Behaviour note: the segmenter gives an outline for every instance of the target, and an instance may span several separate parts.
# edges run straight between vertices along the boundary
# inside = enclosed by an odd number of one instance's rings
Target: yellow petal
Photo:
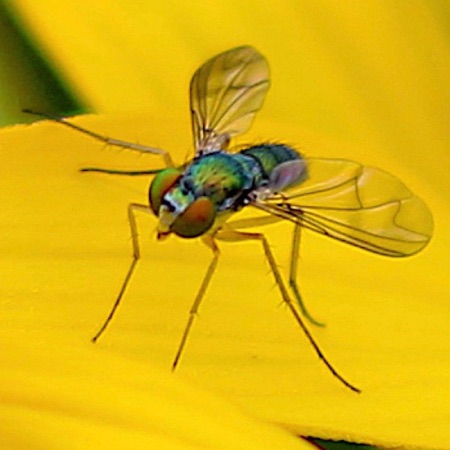
[[[205,448],[229,449],[243,446],[256,449],[269,444],[273,448],[308,449],[313,447],[281,430],[253,419],[228,402],[173,377],[168,371],[150,363],[138,363],[129,358],[112,356],[106,352],[99,353],[94,347],[65,339],[51,340],[43,332],[35,334],[2,333],[2,338],[9,338],[10,343],[0,357],[2,368],[0,372],[1,389],[0,426],[3,447],[10,449],[43,448],[75,448],[79,449],[120,448],[196,449]]]
[[[290,427],[296,432],[382,444],[449,449],[447,418],[449,412],[448,263],[448,180],[450,129],[444,119],[449,116],[448,41],[437,3],[386,5],[377,2],[291,3],[262,8],[258,2],[227,2],[226,6],[207,1],[177,6],[146,2],[133,10],[118,4],[120,14],[110,2],[63,4],[50,1],[33,8],[26,1],[18,1],[34,31],[66,76],[102,111],[146,109],[148,116],[116,121],[87,119],[82,124],[117,137],[167,148],[182,162],[190,147],[189,125],[186,113],[188,80],[197,66],[215,53],[238,44],[252,44],[266,54],[272,69],[272,90],[251,134],[242,138],[243,143],[267,139],[289,141],[311,156],[346,157],[383,168],[397,175],[431,206],[436,222],[435,236],[429,247],[416,257],[400,261],[377,257],[304,233],[300,284],[307,303],[317,318],[327,321],[327,329],[312,331],[329,358],[364,393],[358,396],[344,390],[319,363],[284,308],[277,308],[279,297],[257,244],[223,246],[223,256],[178,372],[228,396],[258,416]],[[47,130],[38,139],[28,133],[26,148],[13,141],[2,141],[2,159],[17,187],[2,192],[3,214],[10,218],[5,251],[13,256],[46,255],[14,266],[13,287],[18,279],[41,303],[31,300],[11,326],[18,330],[44,324],[48,332],[70,333],[77,341],[93,334],[111,305],[129,264],[130,242],[125,210],[128,201],[146,202],[146,181],[79,175],[73,169],[85,164],[118,167],[146,166],[149,159],[111,150],[98,150],[101,146],[56,127],[39,126],[33,130]],[[198,243],[173,240],[157,245],[151,242],[155,224],[150,217],[139,222],[145,256],[117,318],[98,348],[143,361],[153,360],[169,366],[189,309],[211,255]],[[289,227],[266,227],[282,267],[287,268]],[[51,301],[46,286],[58,293],[60,301]],[[45,261],[60,256],[63,249],[66,263]],[[31,311],[37,303],[46,307]],[[149,166],[161,161],[150,159]]]
[[[171,373],[169,361],[180,329],[171,316],[170,284],[174,282],[169,256],[150,266],[145,261],[127,300],[139,285],[149,296],[141,297],[140,307],[133,311],[132,302],[126,302],[114,333],[108,335],[118,340],[114,345],[107,338],[95,346],[89,341],[108,308],[128,262],[128,230],[123,207],[130,197],[145,194],[131,188],[132,183],[77,173],[81,161],[93,160],[91,156],[120,156],[56,126],[45,124],[3,130],[0,137],[3,167],[9,169],[2,172],[1,217],[2,234],[1,339],[3,344],[0,356],[0,431],[3,445],[9,448],[202,448],[279,448],[306,449],[312,447],[286,432],[251,418],[231,403],[185,381],[183,376]],[[179,276],[183,261],[174,258]],[[154,279],[148,285],[146,267]],[[177,295],[180,300],[185,294],[180,290]],[[134,162],[141,163],[143,158],[134,158]],[[179,318],[185,313],[180,307]]]
[[[301,280],[305,298],[316,315],[329,323],[326,329],[312,331],[332,362],[364,392],[359,396],[343,388],[320,363],[284,308],[278,307],[280,300],[257,244],[222,245],[223,256],[196,323],[176,377],[186,377],[237,402],[258,417],[282,424],[298,433],[390,444],[442,446],[446,435],[445,418],[449,407],[443,390],[449,367],[444,357],[449,346],[445,336],[445,284],[433,262],[440,257],[442,235],[421,256],[400,262],[365,254],[327,240],[305,235]],[[155,167],[157,159],[111,149],[56,124],[42,123],[27,127],[18,127],[2,132],[2,161],[9,171],[4,174],[2,197],[3,250],[4,308],[8,313],[5,343],[18,335],[22,343],[47,340],[86,346],[109,309],[127,270],[131,251],[125,205],[130,201],[146,203],[146,180],[77,173],[77,169],[87,164],[108,167]],[[112,353],[128,359],[169,368],[192,301],[210,258],[209,250],[196,241],[173,239],[159,244],[154,241],[155,220],[148,216],[138,220],[144,256],[117,316],[107,333],[89,353],[90,361]],[[170,149],[181,145],[172,128],[150,118],[117,120],[88,117],[77,122],[103,133],[138,137],[139,142],[165,141]],[[287,225],[267,227],[268,234],[284,268],[287,263]],[[423,424],[419,434],[410,426],[418,419]],[[130,376],[122,365],[120,376],[125,382]],[[83,391],[90,382],[82,379],[78,388]],[[53,359],[56,348],[53,344],[48,352]],[[94,364],[92,372],[98,372],[101,362]]]

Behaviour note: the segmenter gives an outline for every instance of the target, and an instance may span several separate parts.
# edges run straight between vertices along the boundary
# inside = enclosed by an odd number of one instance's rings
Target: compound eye
[[[214,222],[216,214],[215,206],[209,198],[205,197],[199,197],[181,214],[175,220],[171,227],[171,231],[177,235],[184,238],[194,238],[200,236],[210,229]]]
[[[151,183],[149,189],[149,200],[150,206],[155,215],[158,216],[160,207],[163,199],[165,195],[175,184],[181,176],[182,172],[177,169],[173,168],[167,168],[158,173],[154,178]]]

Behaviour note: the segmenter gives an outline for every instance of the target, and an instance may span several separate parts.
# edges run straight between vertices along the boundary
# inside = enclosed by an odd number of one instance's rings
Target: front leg
[[[128,207],[128,216],[132,238],[132,246],[133,250],[132,261],[117,297],[104,323],[92,339],[93,344],[97,341],[103,333],[113,318],[131,279],[138,261],[140,258],[140,250],[135,213],[139,211],[147,213],[151,213],[151,211],[147,205],[132,203]]]
[[[175,370],[177,366],[184,348],[193,323],[198,311],[201,302],[212,277],[215,271],[220,253],[220,251],[212,235],[207,234],[202,237],[202,241],[213,251],[213,258],[208,268],[200,288],[190,309],[188,320],[186,325],[176,354],[172,366],[172,370]]]

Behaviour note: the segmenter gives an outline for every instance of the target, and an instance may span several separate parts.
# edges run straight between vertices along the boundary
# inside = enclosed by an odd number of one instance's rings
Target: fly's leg
[[[298,265],[300,244],[301,234],[301,225],[296,224],[294,228],[292,243],[290,260],[289,283],[295,298],[297,301],[302,314],[310,323],[317,326],[324,327],[325,324],[314,319],[310,314],[306,308],[301,296],[300,291],[298,287],[297,280]]]
[[[220,253],[219,249],[216,244],[213,237],[210,235],[204,235],[201,240],[213,251],[213,258],[208,268],[200,288],[193,303],[189,312],[189,317],[182,336],[179,346],[172,365],[172,370],[175,370],[179,361],[187,340],[188,336],[201,302],[212,277],[215,271]]]
[[[174,164],[168,152],[164,150],[121,140],[116,139],[105,136],[86,129],[80,126],[68,121],[63,118],[47,113],[39,112],[26,109],[23,112],[46,118],[89,136],[108,145],[116,146],[143,153],[148,153],[162,156],[164,160],[166,167],[174,167]],[[101,172],[104,169],[100,169]]]
[[[131,279],[138,261],[140,258],[140,251],[135,213],[135,212],[140,211],[150,213],[148,206],[141,204],[131,203],[128,207],[128,217],[131,231],[133,252],[132,261],[118,295],[105,321],[99,330],[92,339],[92,342],[95,343],[103,333],[111,321],[119,305]]]
[[[94,167],[85,167],[78,170],[81,172],[86,172],[103,173],[111,175],[137,176],[146,175],[154,175],[159,173],[162,169],[139,170],[123,170],[109,169]]]
[[[314,339],[296,308],[294,303],[289,296],[288,292],[282,278],[275,259],[265,236],[260,233],[253,233],[241,232],[229,229],[223,229],[216,234],[217,240],[231,241],[233,242],[249,240],[256,240],[262,243],[265,256],[268,262],[284,302],[293,315],[296,321],[306,336],[318,356],[333,375],[342,383],[347,387],[357,393],[362,392],[343,378],[330,363]]]

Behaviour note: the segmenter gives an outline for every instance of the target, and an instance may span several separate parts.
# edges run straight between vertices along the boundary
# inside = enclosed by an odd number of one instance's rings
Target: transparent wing
[[[190,86],[190,104],[194,143],[197,154],[202,154],[226,147],[230,138],[235,135],[245,132],[250,126],[256,112],[260,109],[269,86],[269,69],[265,58],[253,48],[248,46],[243,46],[229,50],[214,57],[204,63],[194,74]]]
[[[433,231],[433,219],[430,211],[424,202],[413,194],[400,180],[384,171],[346,160],[326,159],[312,159],[307,159],[309,177],[304,183],[285,192],[262,201],[257,201],[253,205],[279,218],[286,219],[321,234],[378,254],[400,257],[415,254],[424,248],[431,238]]]

